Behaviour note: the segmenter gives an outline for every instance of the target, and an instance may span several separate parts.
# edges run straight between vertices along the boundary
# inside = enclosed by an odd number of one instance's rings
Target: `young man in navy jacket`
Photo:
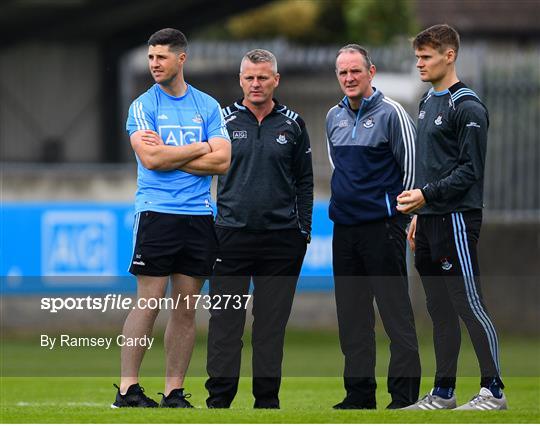
[[[497,334],[484,303],[480,289],[478,259],[476,250],[482,219],[483,197],[483,181],[489,119],[487,110],[476,94],[458,79],[455,67],[460,42],[458,33],[449,25],[436,25],[418,33],[413,43],[421,80],[432,84],[432,88],[421,98],[418,120],[417,159],[415,189],[406,191],[398,197],[398,210],[407,213],[418,213],[411,222],[408,238],[415,255],[415,265],[421,277],[427,300],[427,307],[433,322],[434,339],[437,370],[432,391],[408,409],[451,409],[456,407],[455,388],[458,357],[461,339],[459,317],[463,320],[468,330],[480,365],[481,375],[480,392],[458,410],[498,410],[507,408],[500,376]]]

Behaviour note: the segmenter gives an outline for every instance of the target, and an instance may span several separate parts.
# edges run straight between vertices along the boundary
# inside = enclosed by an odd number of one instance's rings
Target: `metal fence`
[[[540,221],[540,51],[538,47],[530,49],[473,47],[468,53],[469,61],[477,66],[477,76],[472,87],[477,87],[489,110],[490,116],[490,126],[485,181],[485,202],[488,213],[503,219]]]

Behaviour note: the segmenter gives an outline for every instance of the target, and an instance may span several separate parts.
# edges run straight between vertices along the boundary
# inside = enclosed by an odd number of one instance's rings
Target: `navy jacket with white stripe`
[[[400,214],[396,209],[396,197],[405,189],[414,188],[415,146],[416,130],[410,117],[400,104],[384,96],[382,92],[375,89],[373,95],[363,100],[358,111],[351,110],[346,96],[340,103],[329,110],[326,120],[326,132],[330,160],[334,169],[331,184],[330,219],[338,224],[353,225],[382,219]]]
[[[427,204],[417,213],[421,214],[443,214],[483,209],[483,187],[489,118],[487,109],[475,93],[462,82],[458,82],[445,91],[437,92],[431,89],[421,99],[418,119],[417,162],[416,187],[421,188]]]

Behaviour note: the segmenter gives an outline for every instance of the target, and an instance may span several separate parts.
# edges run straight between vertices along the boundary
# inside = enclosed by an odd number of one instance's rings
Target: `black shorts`
[[[184,215],[146,211],[136,214],[134,229],[134,248],[129,272],[135,275],[160,276],[166,276],[176,273],[203,278],[211,275],[217,252],[217,240],[214,227],[214,219],[212,215]]]

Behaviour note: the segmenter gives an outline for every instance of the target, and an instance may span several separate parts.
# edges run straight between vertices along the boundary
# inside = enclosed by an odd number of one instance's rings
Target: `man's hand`
[[[144,132],[140,139],[147,145],[154,146],[165,145],[160,135],[154,131],[150,130],[144,130]],[[194,142],[200,144],[204,144],[205,150],[203,155],[213,152],[212,148],[209,143],[205,142]]]
[[[420,189],[412,189],[414,190],[404,191],[397,197],[397,210],[405,214],[408,214],[422,207],[426,204],[423,194]]]
[[[130,137],[131,144],[134,150],[144,167],[150,170],[159,171],[169,171],[180,168],[191,161],[210,153],[212,150],[207,142],[194,142],[190,144],[178,146],[164,144],[162,139],[159,134],[151,130],[140,130],[133,133]]]
[[[192,174],[201,176],[214,175],[221,175],[226,173],[230,167],[231,157],[231,144],[229,140],[219,137],[213,137],[207,142],[203,142],[208,150],[204,155],[187,163],[180,168],[183,171]]]
[[[151,130],[144,130],[141,139],[145,144],[155,146],[160,145],[164,145],[164,143],[161,137],[158,133]]]
[[[141,139],[146,145],[153,146],[165,145],[161,137],[157,132],[150,130],[145,130],[141,138]],[[200,144],[204,143],[205,150],[206,152],[202,155],[210,153],[213,151],[209,143],[203,142],[195,142]]]
[[[415,251],[415,235],[416,233],[417,215],[414,215],[412,220],[410,223],[407,234],[407,239],[410,247],[412,251]]]

